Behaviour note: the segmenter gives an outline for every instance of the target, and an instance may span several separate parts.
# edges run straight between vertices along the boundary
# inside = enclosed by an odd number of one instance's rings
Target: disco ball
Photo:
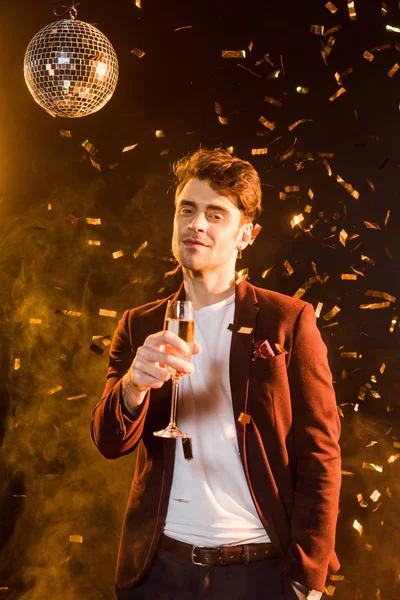
[[[24,74],[26,83],[35,101],[51,115],[70,118],[83,117],[100,110],[111,98],[116,88],[119,70],[117,56],[108,38],[93,25],[71,18],[54,22],[41,29],[31,40],[26,51],[24,61]]]

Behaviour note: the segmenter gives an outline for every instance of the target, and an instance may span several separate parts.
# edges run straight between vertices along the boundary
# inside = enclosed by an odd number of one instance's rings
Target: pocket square
[[[260,340],[262,341],[255,342],[253,346],[253,356],[252,360],[254,361],[258,359],[267,359],[275,356],[275,354],[268,341],[269,340]]]

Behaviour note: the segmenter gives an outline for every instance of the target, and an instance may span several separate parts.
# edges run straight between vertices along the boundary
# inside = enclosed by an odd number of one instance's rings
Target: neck
[[[207,273],[196,273],[183,268],[183,274],[184,286],[187,300],[192,300],[195,310],[221,301],[229,297],[234,293],[235,287],[235,271],[230,270],[222,273],[218,271]]]

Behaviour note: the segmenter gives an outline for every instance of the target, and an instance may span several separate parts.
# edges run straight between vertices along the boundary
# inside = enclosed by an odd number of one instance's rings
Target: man
[[[183,271],[183,283],[175,298],[191,300],[194,304],[196,342],[191,363],[189,346],[172,333],[162,331],[167,300],[160,300],[125,312],[116,330],[112,344],[105,391],[92,416],[92,438],[103,456],[113,460],[138,448],[135,473],[125,516],[116,574],[116,590],[118,600],[197,598],[289,600],[320,599],[328,570],[334,573],[340,568],[334,549],[340,480],[339,421],[326,348],[318,329],[312,304],[275,292],[256,288],[235,276],[236,255],[251,241],[253,222],[262,208],[259,176],[251,165],[222,151],[201,149],[175,163],[176,191],[172,250]],[[155,437],[152,433],[165,427],[169,418],[171,387],[166,366],[186,374],[181,378],[178,411],[178,427],[191,434],[193,458],[184,454],[181,441]]]

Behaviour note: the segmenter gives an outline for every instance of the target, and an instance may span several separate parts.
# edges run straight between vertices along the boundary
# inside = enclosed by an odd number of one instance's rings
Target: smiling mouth
[[[182,240],[183,245],[187,247],[208,247],[207,245],[197,240],[194,240],[189,239],[185,240]]]

